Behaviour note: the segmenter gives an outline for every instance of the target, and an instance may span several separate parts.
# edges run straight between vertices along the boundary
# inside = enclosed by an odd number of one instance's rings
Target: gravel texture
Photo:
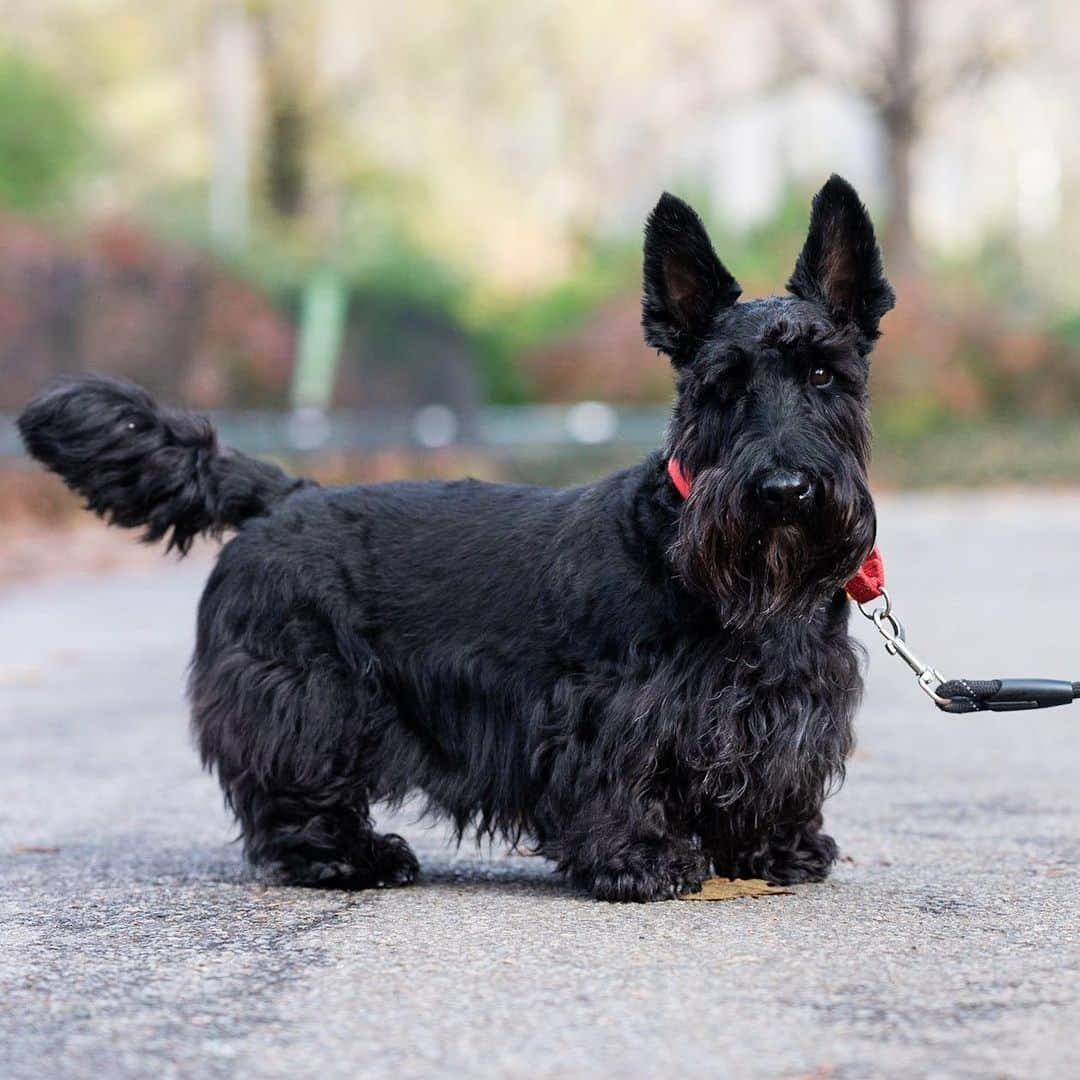
[[[776,896],[727,902],[611,906],[577,896],[534,857],[446,846],[442,831],[397,819],[422,858],[423,880],[410,889],[352,894],[261,887],[247,879],[215,782],[201,774],[189,743],[182,689],[197,597],[208,563],[200,559],[7,588],[0,603],[0,1077],[546,1077],[700,1075],[727,1077],[1063,1077],[1080,1075],[1080,963],[1076,866],[1080,849],[1080,706],[1041,713],[947,717],[932,709],[905,668],[872,642],[869,687],[847,784],[826,811],[845,858],[829,882]],[[1001,494],[982,497],[891,497],[880,502],[881,534],[894,598],[915,649],[955,675],[1080,675],[1076,612],[1080,609],[1080,496]]]

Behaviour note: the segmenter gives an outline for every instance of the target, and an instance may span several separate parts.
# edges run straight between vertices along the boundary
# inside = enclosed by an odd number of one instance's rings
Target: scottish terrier
[[[370,809],[418,794],[461,835],[524,837],[576,885],[605,900],[653,901],[695,891],[710,872],[788,883],[822,880],[836,858],[836,843],[822,831],[821,804],[842,777],[862,682],[843,585],[872,548],[877,522],[867,483],[869,353],[893,299],[868,214],[850,184],[834,175],[813,200],[808,236],[783,295],[739,303],[740,287],[715,254],[702,222],[689,205],[666,193],[651,212],[644,235],[644,340],[671,359],[677,389],[665,446],[635,466],[584,486],[560,490],[467,481],[322,487],[220,446],[205,418],[161,408],[130,382],[83,376],[45,390],[18,419],[25,447],[107,519],[185,553],[197,535],[236,531],[221,552],[201,599],[189,689],[197,745],[240,823],[248,860],[280,883],[350,889],[412,882],[419,864],[402,837],[375,832]]]

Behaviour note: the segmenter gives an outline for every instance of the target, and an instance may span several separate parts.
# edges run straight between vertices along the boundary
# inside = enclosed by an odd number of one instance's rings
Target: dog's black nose
[[[765,477],[758,485],[758,494],[763,508],[773,516],[788,516],[809,507],[813,493],[813,482],[806,473],[796,470],[776,470]]]

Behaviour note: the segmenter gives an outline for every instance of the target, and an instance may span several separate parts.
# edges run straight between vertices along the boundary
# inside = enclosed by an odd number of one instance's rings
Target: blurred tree
[[[956,92],[981,85],[992,75],[1018,60],[1025,46],[1025,12],[1010,0],[964,0],[952,6],[951,18],[941,18],[941,5],[926,5],[918,0],[777,0],[773,6],[777,34],[783,45],[780,79],[812,76],[866,101],[878,119],[884,136],[884,170],[890,191],[885,241],[891,269],[899,276],[916,266],[916,247],[912,227],[913,149],[930,113]]]
[[[91,182],[79,188],[80,207],[94,213],[145,215],[187,237],[242,238],[253,249],[271,232],[284,257],[309,261],[379,243],[383,223],[476,282],[478,306],[545,292],[588,264],[591,243],[637,234],[644,211],[664,186],[723,208],[740,228],[770,218],[790,176],[810,185],[829,167],[854,170],[880,150],[862,102],[879,118],[881,178],[892,178],[892,222],[884,229],[897,267],[912,247],[912,223],[966,222],[931,235],[936,251],[966,254],[990,228],[1008,227],[1021,193],[1052,226],[1071,241],[1080,236],[1080,205],[1074,184],[1080,159],[1070,135],[1080,114],[1076,69],[1068,54],[1078,20],[1074,0],[962,0],[932,6],[915,0],[772,0],[761,6],[726,0],[416,0],[391,6],[379,0],[202,0],[163,6],[136,0],[0,0],[4,40],[53,71],[91,116],[101,147]],[[1069,301],[1080,290],[1080,276],[1057,274]],[[1051,250],[1039,288],[1045,293],[1060,253]],[[1039,161],[1028,146],[1035,118],[1041,121]],[[854,178],[875,197],[874,168]],[[1032,182],[1039,169],[1060,172],[1060,181]],[[1016,57],[1017,78],[995,78]],[[1060,215],[1043,195],[1060,191]],[[780,81],[786,93],[765,94]]]
[[[212,148],[209,184],[209,217],[211,234],[220,245],[235,246],[242,244],[248,236],[255,98],[255,36],[247,6],[234,0],[216,0],[209,24],[209,67],[208,100],[211,126]]]
[[[319,14],[310,8],[298,9],[294,6],[266,0],[258,8],[260,71],[263,89],[263,157],[265,198],[271,212],[286,221],[298,221],[304,212],[312,161],[313,113],[310,102],[316,69],[311,44],[313,18]]]
[[[91,141],[87,122],[77,101],[48,71],[24,57],[3,52],[0,56],[0,203],[17,210],[39,210],[53,208],[70,194],[74,183],[87,166]]]

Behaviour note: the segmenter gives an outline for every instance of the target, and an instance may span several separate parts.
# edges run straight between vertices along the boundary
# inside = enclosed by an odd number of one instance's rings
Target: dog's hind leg
[[[366,690],[354,671],[329,652],[302,657],[302,663],[254,656],[235,644],[220,651],[197,649],[191,680],[193,720],[204,762],[217,772],[228,802],[241,824],[245,852],[250,862],[279,883],[328,888],[359,888],[408,884],[418,876],[418,862],[402,837],[375,833],[369,809],[380,706],[370,686]]]

